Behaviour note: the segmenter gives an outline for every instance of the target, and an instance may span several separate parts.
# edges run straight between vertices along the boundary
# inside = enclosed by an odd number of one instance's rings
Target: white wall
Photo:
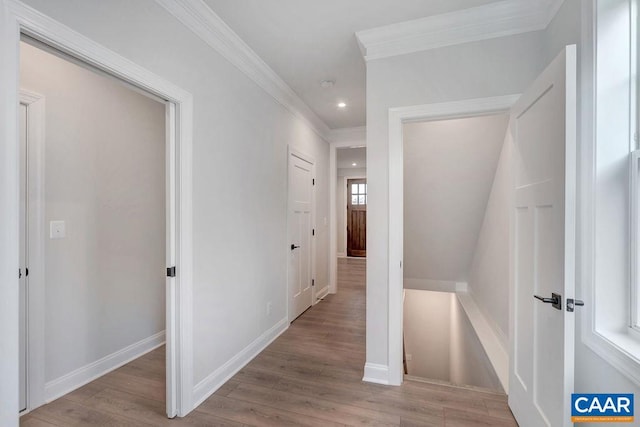
[[[387,322],[388,310],[388,108],[395,107],[435,103],[457,100],[521,93],[541,70],[542,49],[540,31],[515,36],[493,39],[371,61],[367,65],[367,154],[369,192],[368,227],[367,300],[367,363],[384,366],[388,364]]]
[[[404,234],[403,269],[404,277],[414,282],[420,280],[466,282],[487,203],[508,121],[508,115],[503,114],[457,119],[408,123],[403,126],[404,184]]]
[[[325,221],[328,215],[328,144],[245,75],[186,28],[152,0],[129,1],[125,0],[76,2],[69,0],[27,0],[28,4],[112,50],[192,93],[194,98],[193,186],[194,286],[193,293],[194,385],[205,379],[270,329],[286,318],[287,296],[287,144],[309,154],[316,159],[317,242],[316,283],[320,290],[327,282],[328,225]],[[272,302],[272,313],[267,317],[266,302]]]
[[[480,233],[474,249],[473,258],[469,275],[468,291],[482,312],[498,334],[506,348],[509,328],[509,311],[504,308],[509,306],[509,229],[510,197],[512,189],[511,132],[505,132],[505,138],[502,147]]]
[[[440,380],[462,385],[469,385],[496,390],[501,390],[500,382],[466,314],[455,293],[418,290],[406,290],[404,302],[404,335],[407,360],[408,375],[423,378]]]
[[[451,300],[456,297],[452,293],[415,290],[406,290],[404,304],[404,328],[405,350],[407,355],[411,355],[412,360],[407,360],[408,373],[412,376],[446,381],[450,381],[450,348],[451,326]]]
[[[21,88],[43,95],[46,101],[45,166],[45,221],[64,220],[66,224],[66,239],[45,240],[45,347],[45,380],[49,382],[162,331],[165,323],[165,105],[126,88],[116,80],[104,77],[22,42],[20,84]]]
[[[366,178],[366,167],[358,168],[337,168],[336,193],[336,209],[337,237],[337,252],[338,256],[347,256],[346,242],[347,212],[347,199],[346,197],[347,179],[354,178]],[[339,152],[344,150],[338,150]]]
[[[451,325],[450,348],[450,382],[462,385],[471,385],[504,392],[497,375],[467,315],[457,297],[451,298]]]

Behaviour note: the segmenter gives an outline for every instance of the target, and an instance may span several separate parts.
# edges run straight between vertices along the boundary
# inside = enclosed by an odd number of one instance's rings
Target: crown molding
[[[357,32],[356,37],[363,55],[366,61],[471,42],[541,30],[547,27],[563,3],[563,0],[505,0],[476,7],[375,28]]]
[[[255,82],[260,87],[294,115],[305,123],[325,140],[329,140],[330,134],[330,129],[268,65],[210,8],[201,0],[157,0],[155,1],[206,43],[214,49]]]

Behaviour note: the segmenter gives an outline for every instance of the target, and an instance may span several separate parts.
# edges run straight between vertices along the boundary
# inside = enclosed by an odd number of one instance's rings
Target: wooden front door
[[[367,188],[366,179],[351,179],[347,181],[347,256],[366,257],[366,218],[367,196]]]

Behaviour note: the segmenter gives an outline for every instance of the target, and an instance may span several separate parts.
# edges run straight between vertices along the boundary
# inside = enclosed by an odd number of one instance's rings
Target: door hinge
[[[315,179],[312,179],[312,185],[315,185]]]
[[[22,276],[22,272],[20,268],[19,269],[19,276],[18,274],[19,280]]]
[[[315,281],[316,280],[312,279],[312,285],[311,283],[312,287],[315,286]]]
[[[166,269],[167,273],[167,277],[176,277],[176,267],[174,266],[170,267],[169,267]]]
[[[315,229],[312,229],[312,236],[315,236]]]
[[[27,268],[25,268],[25,276],[28,277],[29,275],[29,269]]]

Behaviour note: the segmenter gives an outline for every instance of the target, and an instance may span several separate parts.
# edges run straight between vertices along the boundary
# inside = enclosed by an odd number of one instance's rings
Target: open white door
[[[521,97],[512,110],[510,129],[513,135],[514,193],[511,216],[511,287],[509,405],[520,426],[571,426],[570,399],[574,383],[574,314],[567,303],[567,298],[575,299],[575,220],[576,176],[576,46],[568,46],[547,68]]]
[[[292,321],[312,305],[312,265],[311,261],[312,237],[313,165],[296,154],[292,152],[289,157],[289,213],[288,222],[290,245],[288,281],[289,295],[289,321]]]

